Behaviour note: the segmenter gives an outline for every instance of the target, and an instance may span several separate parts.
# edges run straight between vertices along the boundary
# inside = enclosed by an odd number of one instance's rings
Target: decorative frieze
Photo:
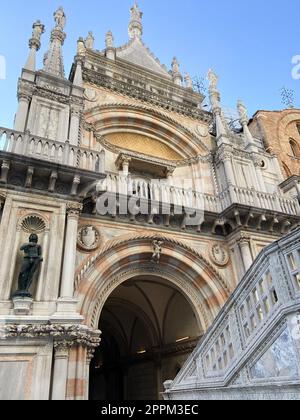
[[[52,338],[54,341],[54,347],[58,350],[65,350],[69,347],[78,345],[94,349],[98,347],[101,341],[100,336],[101,336],[101,332],[97,330],[93,330],[83,325],[53,324],[0,324],[0,340],[23,339],[33,339]]]

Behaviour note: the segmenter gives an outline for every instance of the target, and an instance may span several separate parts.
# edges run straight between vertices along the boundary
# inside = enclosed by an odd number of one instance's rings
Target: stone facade
[[[191,78],[187,74],[184,78],[178,61],[175,57],[168,71],[142,41],[142,15],[136,3],[131,12],[128,43],[120,47],[115,46],[112,32],[107,32],[104,51],[96,50],[93,33],[79,40],[69,78],[65,77],[63,58],[66,18],[63,9],[57,10],[43,69],[36,70],[36,57],[45,28],[40,21],[34,23],[29,55],[18,84],[19,103],[14,129],[0,128],[0,247],[2,258],[0,276],[0,399],[159,399],[166,380],[175,378],[199,340],[209,329],[246,274],[265,247],[290,233],[300,223],[300,209],[296,185],[286,178],[275,150],[267,147],[265,137],[249,123],[246,106],[239,101],[240,130],[232,130],[226,120],[220,102],[217,75],[211,70],[208,75],[211,112],[202,108],[204,97],[193,89]],[[31,234],[37,234],[42,249],[43,261],[30,290],[32,299],[14,299],[24,254],[20,249]],[[256,367],[257,376],[270,368],[262,363]]]

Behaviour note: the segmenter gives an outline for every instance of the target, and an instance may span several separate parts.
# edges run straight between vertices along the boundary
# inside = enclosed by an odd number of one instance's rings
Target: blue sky
[[[140,0],[139,4],[144,14],[144,41],[163,63],[169,66],[174,55],[178,57],[183,72],[187,71],[193,76],[204,76],[209,68],[213,67],[220,77],[220,88],[224,105],[234,107],[238,98],[244,99],[251,115],[258,109],[282,109],[280,87],[285,86],[295,91],[295,105],[300,108],[300,80],[296,81],[291,76],[293,56],[300,55],[300,12],[298,0],[251,0],[216,0],[212,2],[200,0]],[[0,117],[0,126],[11,127],[17,106],[16,97],[17,81],[28,54],[28,41],[33,21],[40,18],[46,26],[47,32],[43,35],[42,46],[39,56],[39,68],[48,44],[50,31],[53,26],[53,13],[61,4],[65,9],[68,20],[66,30],[68,36],[64,49],[66,73],[68,74],[72,60],[76,50],[76,41],[79,36],[86,36],[89,30],[93,30],[96,40],[96,49],[104,48],[104,37],[107,30],[113,30],[117,46],[124,43],[128,40],[127,28],[129,19],[129,10],[134,0],[25,0],[11,0],[1,4],[0,48],[0,56],[4,56],[6,61],[6,80],[0,80],[0,91],[2,102]]]

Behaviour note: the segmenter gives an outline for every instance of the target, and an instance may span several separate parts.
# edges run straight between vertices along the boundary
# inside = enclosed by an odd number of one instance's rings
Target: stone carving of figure
[[[34,276],[41,264],[43,260],[42,255],[42,250],[40,245],[38,245],[38,237],[35,233],[29,236],[29,243],[24,244],[20,249],[25,254],[22,266],[20,272],[18,282],[18,291],[14,295],[14,297],[26,297],[33,298],[29,292]]]
[[[90,31],[88,34],[88,35],[85,41],[85,45],[87,49],[93,49],[94,47],[94,43],[95,39],[93,35],[93,32]]]
[[[173,74],[180,74],[180,70],[178,61],[176,57],[175,56],[172,62],[172,70]]]
[[[186,74],[185,77],[186,87],[189,89],[193,89],[193,82],[189,74]]]
[[[155,240],[154,240],[152,244],[153,245],[153,249],[154,251],[152,257],[152,262],[154,262],[158,264],[160,263],[161,256],[162,252],[162,246],[164,242],[163,241]]]
[[[82,55],[84,56],[86,52],[86,48],[85,43],[83,39],[84,38],[79,38],[77,42],[77,55],[82,56]]]
[[[218,81],[218,77],[215,72],[211,69],[210,69],[208,73],[208,75],[207,77],[210,83],[210,89],[216,89],[217,87]]]
[[[114,39],[113,35],[111,31],[108,31],[106,35],[106,46],[107,50],[109,48],[114,48]]]
[[[56,28],[58,28],[62,30],[64,30],[66,23],[66,16],[62,7],[60,7],[54,14],[54,19],[56,24]]]
[[[248,123],[248,111],[244,103],[240,100],[239,99],[237,106],[241,122],[246,123]]]
[[[41,23],[40,19],[33,24],[33,29],[32,38],[33,38],[39,41],[41,40],[41,36],[45,31],[45,26]]]

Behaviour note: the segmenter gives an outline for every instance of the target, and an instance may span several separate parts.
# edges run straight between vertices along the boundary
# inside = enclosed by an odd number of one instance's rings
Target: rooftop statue
[[[59,29],[64,30],[66,23],[66,16],[62,7],[60,7],[54,14],[54,19],[56,24],[56,28]]]
[[[218,77],[215,72],[211,69],[210,69],[208,73],[207,79],[209,80],[210,84],[210,89],[217,89],[217,86],[219,78]]]
[[[41,23],[40,19],[33,24],[33,28],[32,37],[33,38],[39,41],[41,40],[41,36],[45,31],[45,26]]]

